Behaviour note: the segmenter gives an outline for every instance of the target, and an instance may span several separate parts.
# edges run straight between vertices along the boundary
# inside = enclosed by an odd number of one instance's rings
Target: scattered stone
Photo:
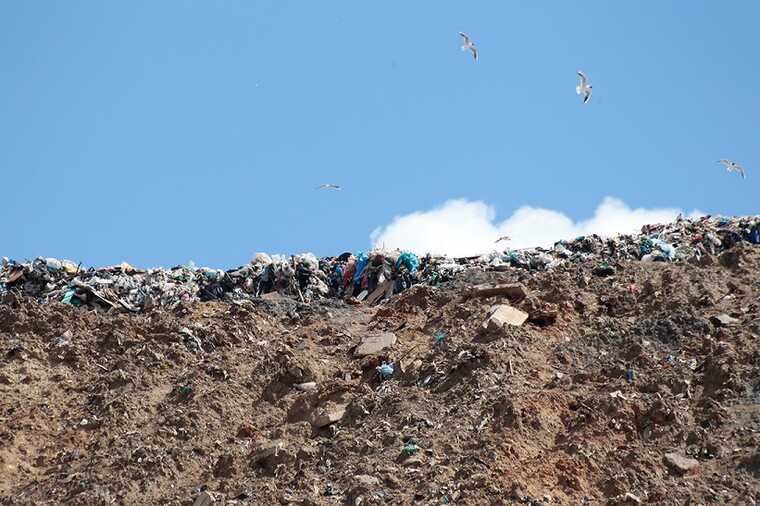
[[[325,427],[342,419],[345,414],[347,408],[347,404],[340,404],[328,403],[327,405],[319,409],[312,419],[312,426],[319,428]]]
[[[311,391],[316,390],[317,385],[316,382],[307,382],[305,383],[296,384],[295,383],[294,388],[300,391]]]
[[[358,475],[354,477],[356,485],[364,487],[371,488],[379,485],[381,481],[377,478],[369,475]]]
[[[396,343],[397,339],[396,335],[390,331],[379,335],[365,337],[358,347],[354,350],[354,356],[359,357],[378,354],[382,351],[391,347]]]
[[[494,330],[502,328],[506,324],[517,326],[521,326],[529,317],[528,313],[526,313],[509,305],[503,304],[492,306],[489,318],[483,323],[483,328],[490,330]]]
[[[208,506],[212,505],[215,501],[214,495],[207,491],[202,491],[197,497],[192,506]]]
[[[673,452],[664,455],[664,462],[671,470],[673,472],[677,474],[686,474],[696,469],[699,464],[698,460]]]

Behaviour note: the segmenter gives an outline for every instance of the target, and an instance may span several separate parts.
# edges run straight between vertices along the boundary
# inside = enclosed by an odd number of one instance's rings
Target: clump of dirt
[[[111,314],[6,295],[0,309],[0,504],[288,504],[311,505],[348,504],[754,504],[760,497],[760,247],[741,249],[741,267],[730,257],[701,264],[622,261],[603,271],[592,263],[567,265],[541,272],[483,268],[434,287],[418,285],[375,308],[328,300],[306,305],[290,299],[192,303],[144,314]],[[472,285],[523,285],[525,296],[478,296]],[[521,325],[487,322],[498,305],[512,305],[511,315],[526,315]]]

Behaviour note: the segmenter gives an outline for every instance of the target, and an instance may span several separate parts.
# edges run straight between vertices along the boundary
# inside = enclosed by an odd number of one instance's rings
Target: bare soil
[[[700,265],[633,262],[613,264],[613,275],[593,275],[595,264],[572,265],[545,272],[471,270],[438,287],[416,286],[377,307],[328,300],[306,305],[287,298],[270,297],[256,301],[196,303],[146,314],[102,313],[56,303],[43,305],[8,293],[0,306],[0,504],[167,504],[337,504],[673,504],[757,504],[760,493],[760,247],[740,243],[728,257],[705,257]],[[521,282],[530,294],[523,299],[468,297],[470,286]],[[522,326],[482,327],[493,304],[510,304],[530,315]],[[375,355],[356,357],[353,351],[364,337],[393,331],[397,343]],[[384,362],[394,364],[394,375],[382,380],[376,368]]]

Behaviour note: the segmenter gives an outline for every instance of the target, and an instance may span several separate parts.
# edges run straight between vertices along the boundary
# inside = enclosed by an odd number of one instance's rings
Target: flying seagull
[[[582,71],[578,71],[577,73],[580,79],[580,84],[576,87],[576,91],[578,95],[583,95],[583,104],[587,103],[590,99],[592,95],[592,86],[588,84],[588,79]]]
[[[465,33],[459,31],[459,35],[463,38],[463,44],[460,48],[464,51],[469,50],[472,54],[475,61],[478,59],[478,55],[476,47],[469,36]]]
[[[322,184],[316,189],[325,189],[330,190],[341,191],[342,189],[343,188],[339,185],[333,184]]]
[[[502,241],[508,241],[512,239],[510,237],[505,235],[498,238],[495,242],[496,243],[498,243]]]
[[[742,166],[730,160],[725,159],[721,159],[718,163],[722,163],[728,172],[736,172],[741,175],[742,178],[746,178],[746,172]]]

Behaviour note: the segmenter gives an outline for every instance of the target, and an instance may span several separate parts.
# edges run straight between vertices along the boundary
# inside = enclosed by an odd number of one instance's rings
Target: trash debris
[[[627,399],[622,393],[620,390],[617,390],[609,393],[610,397],[615,398],[622,399],[620,400],[626,401]]]
[[[610,276],[615,274],[615,268],[605,262],[604,262],[599,265],[593,269],[592,273],[597,276],[603,277]]]
[[[739,324],[740,320],[737,319],[725,314],[721,314],[710,317],[710,321],[717,326],[729,326]]]
[[[60,336],[56,337],[54,341],[54,347],[59,348],[65,347],[71,345],[72,335],[71,331],[68,330]]]
[[[409,456],[413,455],[419,451],[420,447],[414,443],[410,442],[408,442],[404,445],[403,450],[403,454],[408,457]]]
[[[437,345],[442,345],[444,341],[445,337],[445,335],[443,331],[438,331],[435,336],[434,339],[434,343]]]
[[[391,377],[394,373],[394,368],[393,364],[389,364],[384,362],[376,368],[381,378],[382,379],[386,379]]]
[[[174,309],[180,304],[203,300],[252,300],[272,293],[290,296],[307,303],[326,298],[356,299],[360,297],[363,304],[374,305],[417,284],[439,285],[468,268],[499,269],[551,270],[567,263],[578,263],[596,259],[599,265],[594,274],[601,276],[614,275],[613,263],[625,260],[698,262],[707,255],[717,255],[744,241],[750,244],[760,244],[760,215],[740,218],[706,217],[695,219],[680,219],[668,224],[643,226],[640,234],[604,238],[594,235],[579,237],[572,241],[559,241],[550,249],[535,248],[492,253],[478,257],[458,259],[429,255],[420,258],[410,252],[376,250],[319,259],[309,253],[287,257],[257,253],[250,263],[227,271],[188,264],[171,268],[139,269],[125,263],[97,269],[83,269],[72,261],[41,257],[33,261],[20,263],[6,257],[0,268],[0,290],[17,292],[45,303],[57,301],[72,305],[130,312],[153,311],[161,308]],[[475,289],[468,297],[504,295],[514,304],[528,295],[523,286],[508,285]]]

